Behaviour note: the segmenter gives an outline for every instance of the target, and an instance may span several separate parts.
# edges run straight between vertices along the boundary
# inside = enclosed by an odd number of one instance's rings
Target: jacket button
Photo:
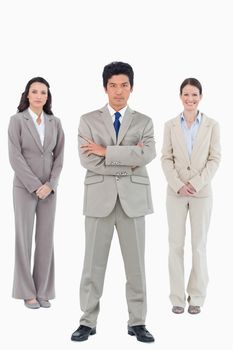
[[[192,169],[188,166],[187,169],[188,170]]]

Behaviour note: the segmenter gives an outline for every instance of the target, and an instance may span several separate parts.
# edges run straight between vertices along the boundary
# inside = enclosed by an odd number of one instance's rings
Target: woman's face
[[[184,110],[187,111],[191,112],[192,111],[196,111],[198,107],[200,101],[202,97],[202,95],[200,95],[199,89],[196,87],[191,85],[187,85],[183,88],[181,96],[180,97],[184,107]]]
[[[33,82],[35,83],[32,83],[29,89],[28,97],[29,103],[31,109],[39,110],[41,109],[42,111],[44,104],[45,106],[48,96],[48,89],[46,85],[42,83],[38,82]]]

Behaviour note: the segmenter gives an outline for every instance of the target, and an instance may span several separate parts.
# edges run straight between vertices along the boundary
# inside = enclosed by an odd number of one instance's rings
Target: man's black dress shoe
[[[128,326],[128,334],[132,336],[136,336],[137,340],[141,342],[154,342],[154,338],[152,334],[146,329],[145,325],[139,325],[135,326]]]
[[[76,341],[83,341],[87,340],[90,335],[92,335],[96,334],[96,327],[93,328],[82,325],[80,325],[78,329],[72,334],[71,339],[71,340]]]

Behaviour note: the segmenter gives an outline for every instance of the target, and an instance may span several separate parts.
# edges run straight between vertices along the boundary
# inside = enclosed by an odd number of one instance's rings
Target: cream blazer
[[[217,122],[203,114],[202,115],[202,120],[194,143],[192,152],[190,158],[188,152],[187,147],[180,122],[180,116],[172,119],[165,123],[164,132],[164,136],[161,161],[163,170],[168,183],[168,189],[167,193],[170,195],[177,195],[180,188],[185,184],[189,182],[196,190],[195,197],[204,197],[212,195],[211,185],[211,181],[219,165],[221,155],[220,152],[220,139],[219,126]]]

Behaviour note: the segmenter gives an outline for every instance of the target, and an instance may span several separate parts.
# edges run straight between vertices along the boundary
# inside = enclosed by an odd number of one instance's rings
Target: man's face
[[[123,74],[118,74],[120,75],[113,75],[108,81],[106,89],[105,87],[105,91],[107,94],[109,99],[109,103],[112,108],[116,111],[118,111],[125,107],[129,98],[129,96],[133,89],[132,88],[130,84],[128,76]]]

